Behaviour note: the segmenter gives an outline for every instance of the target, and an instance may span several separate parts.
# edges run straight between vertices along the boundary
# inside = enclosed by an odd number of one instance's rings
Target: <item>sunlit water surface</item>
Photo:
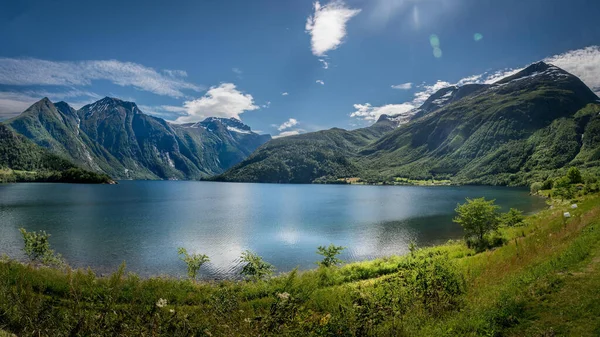
[[[239,255],[246,249],[253,250],[277,267],[277,271],[288,271],[298,266],[302,269],[312,268],[319,257],[315,252],[317,246],[331,243],[346,246],[342,259],[352,261],[405,253],[411,240],[423,247],[462,237],[462,228],[452,222],[455,207],[467,197],[484,197],[496,200],[503,208],[516,207],[528,213],[544,208],[544,200],[528,195],[527,190],[495,187],[427,187],[249,184],[171,181],[124,181],[117,185],[37,184],[0,184],[0,252],[23,260],[21,237],[18,228],[23,227],[30,231],[45,230],[52,234],[51,245],[74,267],[91,267],[99,273],[112,272],[125,260],[128,270],[144,276],[161,275],[184,276],[186,266],[178,260],[177,247],[186,247],[188,251],[208,254],[211,260],[201,271],[202,277],[212,279],[233,278],[239,271]]]

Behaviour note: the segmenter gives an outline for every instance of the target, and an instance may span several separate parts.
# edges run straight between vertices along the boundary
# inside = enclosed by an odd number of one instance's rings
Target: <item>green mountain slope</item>
[[[249,127],[236,120],[213,118],[200,123],[181,125],[171,124],[162,119],[143,114],[135,103],[108,97],[84,107],[77,111],[63,102],[54,104],[45,98],[35,104],[19,116],[5,123],[15,131],[53,152],[71,160],[84,168],[99,172],[105,172],[118,179],[198,179],[220,173],[246,157],[255,149],[271,138],[267,135],[259,135],[251,131]]]
[[[83,170],[66,160],[35,144],[24,137],[15,133],[4,125],[0,124],[0,181],[4,182],[25,181],[77,182],[84,183],[109,183],[113,181],[106,175]]]
[[[295,183],[328,182],[340,177],[353,177],[360,173],[360,168],[354,164],[358,150],[395,128],[396,124],[391,120],[385,117],[370,127],[349,131],[337,128],[305,134],[274,139],[262,146],[248,158],[225,173],[212,179],[219,181],[235,181],[281,183]]]
[[[588,167],[600,166],[598,159],[598,113],[598,97],[576,77],[554,66],[539,62],[512,76],[491,85],[472,85],[444,88],[430,97],[420,108],[415,110],[411,121],[399,127],[345,147],[330,139],[321,139],[316,132],[266,143],[254,154],[217,179],[231,181],[293,182],[309,183],[329,174],[328,179],[355,176],[368,181],[392,181],[398,177],[414,179],[451,179],[457,182],[470,183],[521,185],[534,177],[547,175],[559,168],[569,165]],[[318,155],[328,150],[337,165],[318,160]],[[296,158],[315,158],[316,165],[306,166]],[[283,172],[279,180],[267,180],[270,174]],[[351,131],[337,130],[338,133],[362,133],[365,129]],[[301,144],[319,144],[310,148]],[[334,166],[334,170],[320,170]],[[287,170],[295,174],[286,175]]]

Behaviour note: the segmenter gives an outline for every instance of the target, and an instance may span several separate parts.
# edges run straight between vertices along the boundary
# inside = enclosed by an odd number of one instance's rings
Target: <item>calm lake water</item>
[[[174,276],[185,276],[185,264],[178,260],[177,247],[186,247],[188,251],[206,253],[212,261],[201,269],[202,278],[234,278],[239,270],[239,255],[246,249],[253,250],[275,265],[278,271],[288,271],[298,266],[302,269],[313,268],[319,257],[315,252],[317,246],[332,243],[348,247],[342,257],[346,262],[406,253],[411,239],[422,247],[461,237],[463,229],[451,221],[457,204],[467,197],[484,197],[496,200],[504,209],[515,207],[529,213],[544,208],[543,199],[529,196],[527,190],[495,187],[429,187],[249,184],[171,181],[124,181],[117,185],[33,184],[0,184],[0,252],[22,260],[22,243],[18,228],[23,227],[29,231],[44,230],[52,234],[51,245],[74,267],[91,267],[99,273],[113,272],[123,260],[127,262],[127,270],[146,276],[166,274]]]

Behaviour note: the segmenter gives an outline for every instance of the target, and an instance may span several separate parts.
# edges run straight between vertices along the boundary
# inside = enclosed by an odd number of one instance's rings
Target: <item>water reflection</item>
[[[232,184],[202,182],[167,182],[138,181],[109,186],[54,184],[18,184],[0,185],[0,252],[22,259],[19,226],[31,230],[45,229],[52,234],[51,243],[74,267],[90,266],[102,273],[114,270],[124,260],[129,269],[145,276],[163,274],[185,276],[184,264],[178,260],[177,247],[186,247],[188,251],[208,254],[212,260],[201,271],[203,277],[214,278],[233,277],[239,269],[239,256],[246,248],[255,251],[284,272],[296,267],[311,268],[320,257],[315,253],[317,246],[332,243],[348,247],[341,258],[349,261],[405,253],[411,239],[421,246],[444,242],[462,235],[462,229],[451,221],[456,204],[465,198],[483,196],[495,200],[505,208],[516,207],[528,212],[544,207],[542,199],[530,197],[525,190],[487,187],[418,187]]]

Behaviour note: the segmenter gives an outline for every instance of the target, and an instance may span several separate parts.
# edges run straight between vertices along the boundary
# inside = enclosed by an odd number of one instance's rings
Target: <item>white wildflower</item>
[[[161,298],[157,301],[156,306],[160,308],[161,308],[167,305],[167,300],[162,298]]]
[[[290,294],[286,292],[282,293],[277,293],[277,296],[283,301],[285,301],[289,299]]]

